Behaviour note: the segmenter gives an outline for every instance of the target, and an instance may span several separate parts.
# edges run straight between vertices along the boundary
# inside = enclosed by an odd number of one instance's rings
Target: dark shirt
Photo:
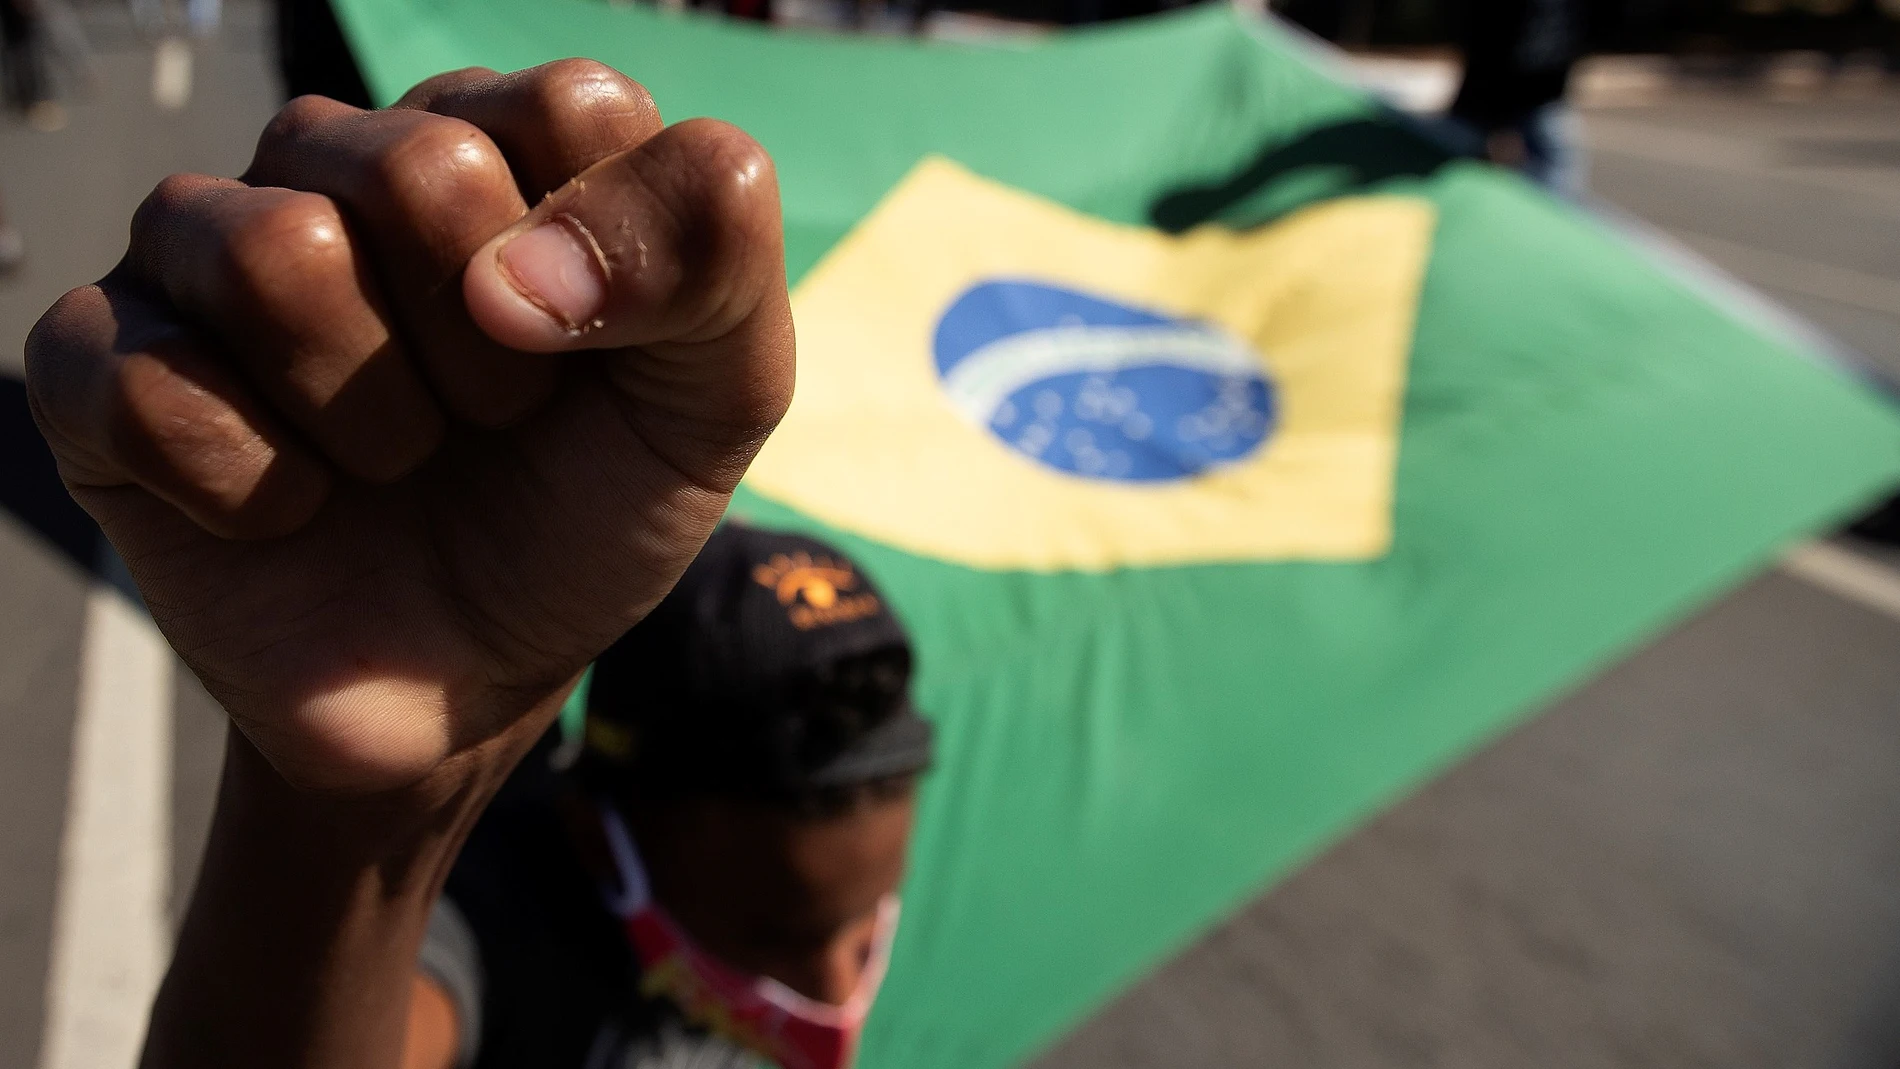
[[[430,926],[418,967],[435,978],[457,1005],[462,1037],[457,1066],[485,1069],[756,1069],[764,1064],[740,1047],[688,1024],[668,1001],[639,994],[639,971],[617,918],[605,907],[595,883],[573,847],[557,807],[560,783],[548,762],[553,746],[544,742],[521,765],[478,822],[453,869]]]
[[[1521,125],[1537,109],[1564,96],[1571,68],[1582,48],[1582,4],[1575,0],[1475,0],[1468,9],[1462,40],[1466,70],[1458,93],[1450,113],[1488,130]]]

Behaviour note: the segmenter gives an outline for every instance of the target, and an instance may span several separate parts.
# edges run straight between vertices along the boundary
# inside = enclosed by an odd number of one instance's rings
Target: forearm
[[[271,1066],[286,1069],[393,1069],[399,1062],[417,951],[429,910],[469,828],[524,748],[510,743],[492,754],[468,756],[464,765],[397,797],[342,800],[311,795],[289,786],[239,732],[232,730],[211,838],[170,970],[155,1004],[142,1067],[156,1069]]]

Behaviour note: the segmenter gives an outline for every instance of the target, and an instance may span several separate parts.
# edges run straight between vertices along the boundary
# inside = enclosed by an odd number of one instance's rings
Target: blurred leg
[[[0,66],[4,66],[5,103],[10,107],[23,112],[49,97],[43,62],[36,40],[37,26],[25,7],[16,0],[0,0]]]
[[[1586,162],[1581,146],[1581,137],[1577,115],[1563,100],[1557,100],[1545,105],[1532,114],[1525,125],[1524,133],[1528,156],[1525,169],[1528,175],[1554,193],[1573,200],[1580,198],[1585,189]]]
[[[24,244],[21,234],[9,222],[6,216],[4,202],[0,200],[0,277],[10,274],[19,268],[24,259]]]
[[[67,81],[65,96],[88,95],[97,91],[99,79],[91,45],[78,14],[67,0],[36,0],[39,15],[38,26],[44,48],[55,58]]]

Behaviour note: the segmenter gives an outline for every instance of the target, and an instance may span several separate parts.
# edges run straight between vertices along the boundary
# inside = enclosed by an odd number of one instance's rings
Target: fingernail
[[[595,320],[605,304],[606,289],[603,262],[592,240],[578,222],[566,216],[559,216],[514,238],[500,249],[498,259],[504,275],[520,294],[571,330],[578,330]]]

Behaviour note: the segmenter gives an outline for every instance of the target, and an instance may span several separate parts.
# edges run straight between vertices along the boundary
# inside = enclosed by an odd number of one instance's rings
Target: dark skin
[[[915,812],[914,791],[907,787],[869,797],[842,813],[808,817],[771,803],[711,797],[664,801],[629,799],[622,806],[641,851],[656,898],[703,949],[737,969],[775,979],[810,998],[841,1005],[857,988],[870,954],[878,903],[900,886]],[[419,974],[411,997],[403,1069],[445,1069],[456,1061],[457,1037],[455,1009],[445,992]],[[596,868],[605,868],[604,847],[584,807],[572,824],[577,846]]]
[[[414,985],[413,965],[429,909],[473,820],[551,721],[581,668],[652,608],[702,546],[748,464],[791,400],[794,351],[775,178],[766,153],[738,129],[702,119],[666,127],[642,87],[597,63],[566,61],[507,76],[471,69],[425,81],[390,110],[366,112],[317,97],[294,100],[267,128],[243,177],[173,176],[137,211],[125,259],[100,282],[67,293],[32,330],[26,352],[28,397],[69,489],[123,555],[159,628],[231,717],[224,774],[206,856],[147,1035],[145,1068],[388,1069],[400,1063]]]
[[[842,814],[807,818],[768,803],[713,798],[637,807],[631,812],[633,831],[649,868],[656,898],[703,948],[736,969],[773,978],[810,997],[835,1004],[844,1003],[857,986],[870,948],[877,904],[901,882],[914,814],[913,795],[908,790],[893,797],[867,801]]]

